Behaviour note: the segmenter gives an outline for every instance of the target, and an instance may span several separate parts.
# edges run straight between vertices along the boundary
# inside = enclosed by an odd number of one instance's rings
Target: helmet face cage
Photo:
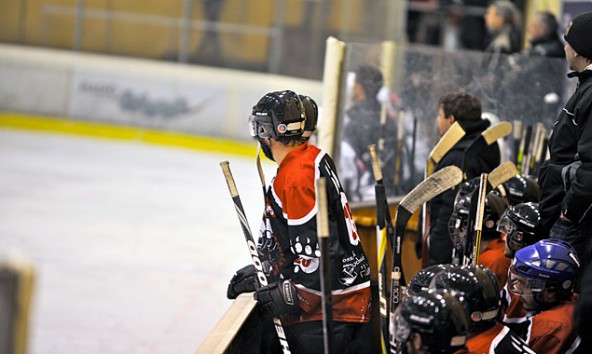
[[[524,289],[529,289],[533,293],[539,293],[543,291],[547,288],[551,288],[551,286],[548,286],[546,281],[542,279],[532,278],[525,278],[517,274],[513,265],[511,265],[509,269],[508,276],[508,290],[512,293],[518,295],[524,295]]]
[[[454,245],[464,245],[466,241],[467,230],[468,224],[468,213],[467,215],[459,213],[455,210],[451,215],[448,225],[450,235]]]
[[[523,232],[519,230],[518,226],[512,221],[507,212],[504,212],[498,223],[497,231],[506,234],[506,240],[508,245],[512,250],[516,251],[524,247],[524,236]]]

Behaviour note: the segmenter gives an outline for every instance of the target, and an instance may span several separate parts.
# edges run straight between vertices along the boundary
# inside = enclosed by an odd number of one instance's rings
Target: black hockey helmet
[[[305,110],[306,118],[304,129],[302,134],[302,138],[306,139],[310,138],[316,129],[318,120],[318,106],[316,102],[310,97],[305,95],[298,95],[301,101]]]
[[[288,90],[271,92],[263,96],[253,108],[249,121],[251,136],[265,138],[276,138],[292,136],[300,136],[304,132],[306,119],[306,113],[305,108],[300,98],[295,92]]]
[[[451,353],[464,347],[466,343],[469,331],[469,321],[466,304],[463,298],[450,291],[441,289],[432,289],[432,290],[414,295],[405,297],[398,307],[394,317],[396,332],[396,339],[401,345],[405,345],[410,339],[412,333],[420,333],[424,351],[432,353]]]
[[[506,234],[506,242],[508,247],[514,252],[526,246],[534,243],[541,238],[542,227],[540,215],[538,207],[538,203],[529,202],[518,204],[507,209],[502,216],[499,222],[497,230]]]
[[[496,321],[500,305],[500,289],[495,274],[487,268],[481,265],[468,265],[466,266],[458,266],[447,271],[440,273],[434,278],[433,282],[435,289],[447,289],[462,292],[466,298],[470,314],[470,318],[473,326],[484,324],[489,325]]]
[[[429,291],[432,279],[434,279],[436,275],[456,267],[452,264],[436,264],[427,267],[420,270],[411,278],[407,287],[407,295],[414,295],[419,293]]]
[[[505,191],[505,195],[508,203],[512,206],[522,203],[530,202],[539,203],[541,198],[542,193],[539,184],[532,178],[525,175],[517,175],[502,184]]]
[[[466,241],[466,237],[468,230],[468,222],[472,195],[478,189],[480,177],[476,177],[464,182],[459,189],[456,197],[453,211],[449,220],[449,232],[454,244],[459,244],[464,245]],[[501,216],[508,206],[506,201],[497,194],[493,192],[488,192],[486,196],[482,230],[483,234],[486,238],[494,238],[498,237],[497,226]]]

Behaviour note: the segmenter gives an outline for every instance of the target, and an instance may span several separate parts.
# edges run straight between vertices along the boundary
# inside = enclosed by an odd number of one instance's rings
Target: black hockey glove
[[[285,281],[271,284],[257,289],[254,295],[265,315],[272,317],[276,317],[285,314],[296,314],[301,312],[296,290],[289,279]]]
[[[251,264],[239,269],[230,281],[227,291],[227,299],[235,299],[240,294],[246,292],[254,292],[259,286],[259,284],[255,267]]]

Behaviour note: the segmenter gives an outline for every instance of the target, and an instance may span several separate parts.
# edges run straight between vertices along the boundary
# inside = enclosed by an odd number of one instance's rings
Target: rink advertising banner
[[[228,115],[229,90],[223,86],[218,87],[201,83],[184,82],[163,78],[129,74],[122,75],[104,71],[85,69],[74,69],[71,80],[68,116],[88,120],[143,127],[156,130],[191,132],[215,136],[223,136],[224,124],[220,124]]]

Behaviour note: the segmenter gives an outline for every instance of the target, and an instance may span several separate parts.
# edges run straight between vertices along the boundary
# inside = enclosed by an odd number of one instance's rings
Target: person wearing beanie
[[[563,108],[555,124],[548,143],[549,159],[545,161],[539,171],[538,180],[542,190],[542,195],[539,208],[545,235],[563,239],[573,245],[584,267],[589,263],[592,243],[592,95],[592,11],[576,16],[567,26],[564,37],[566,43],[564,48],[567,63],[572,72],[568,74],[568,78],[577,78],[578,82],[576,89]]]

